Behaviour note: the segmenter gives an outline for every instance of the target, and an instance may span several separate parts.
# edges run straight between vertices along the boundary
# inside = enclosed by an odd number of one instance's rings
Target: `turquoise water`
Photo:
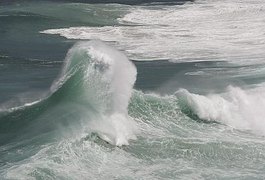
[[[265,105],[264,80],[265,75],[264,52],[264,1],[217,1],[207,0],[181,3],[159,2],[145,2],[103,3],[99,4],[64,2],[32,1],[5,3],[0,4],[0,164],[0,179],[264,179],[265,142],[264,137],[265,132],[264,109]]]

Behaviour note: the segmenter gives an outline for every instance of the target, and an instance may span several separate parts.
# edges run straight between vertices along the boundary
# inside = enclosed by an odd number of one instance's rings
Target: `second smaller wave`
[[[249,130],[255,133],[265,135],[265,99],[265,85],[254,89],[244,90],[238,87],[229,86],[225,94],[211,94],[206,96],[202,95],[194,94],[184,89],[182,89],[176,92],[176,95],[178,98],[182,107],[190,109],[192,113],[200,119],[207,121],[213,121],[228,125],[234,128],[244,130]]]

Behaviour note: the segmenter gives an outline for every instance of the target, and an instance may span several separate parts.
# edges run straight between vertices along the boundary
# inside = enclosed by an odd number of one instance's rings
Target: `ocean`
[[[0,180],[47,180],[116,179],[125,180],[140,179],[144,180],[167,179],[265,179],[265,174],[265,43],[265,0],[196,0],[192,1],[154,0],[63,0],[50,1],[45,0],[1,0],[0,5]]]

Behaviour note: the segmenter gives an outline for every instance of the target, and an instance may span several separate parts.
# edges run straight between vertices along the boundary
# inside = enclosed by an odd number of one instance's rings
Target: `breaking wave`
[[[238,87],[229,86],[226,92],[222,94],[210,94],[205,96],[191,93],[184,89],[180,90],[175,93],[178,98],[183,111],[191,117],[198,118],[207,122],[216,122],[224,124],[236,129],[247,130],[260,134],[265,135],[265,114],[264,110],[265,104],[264,98],[265,100],[265,88],[262,84],[261,86],[253,89],[245,90]]]
[[[134,122],[128,115],[127,109],[137,72],[135,66],[121,53],[99,41],[91,41],[89,42],[82,42],[78,43],[71,48],[68,53],[61,73],[58,78],[51,87],[46,97],[33,103],[27,103],[23,106],[12,108],[2,112],[0,121],[1,125],[0,132],[5,135],[1,142],[6,141],[11,138],[19,138],[28,134],[28,128],[32,129],[30,132],[31,136],[42,133],[46,133],[61,128],[70,128],[73,132],[73,126],[76,127],[75,131],[88,132],[95,132],[103,139],[112,144],[120,146],[128,143],[128,139],[135,139],[136,126]]]

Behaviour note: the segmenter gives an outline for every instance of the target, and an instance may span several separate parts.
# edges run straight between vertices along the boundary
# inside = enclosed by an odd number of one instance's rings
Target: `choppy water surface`
[[[128,1],[112,3],[66,2],[29,1],[21,2],[5,2],[0,5],[0,173],[0,179],[264,179],[265,143],[265,91],[265,63],[264,59],[265,40],[263,31],[265,27],[265,3],[260,0],[227,1],[215,0],[198,0],[182,2],[152,2]]]

